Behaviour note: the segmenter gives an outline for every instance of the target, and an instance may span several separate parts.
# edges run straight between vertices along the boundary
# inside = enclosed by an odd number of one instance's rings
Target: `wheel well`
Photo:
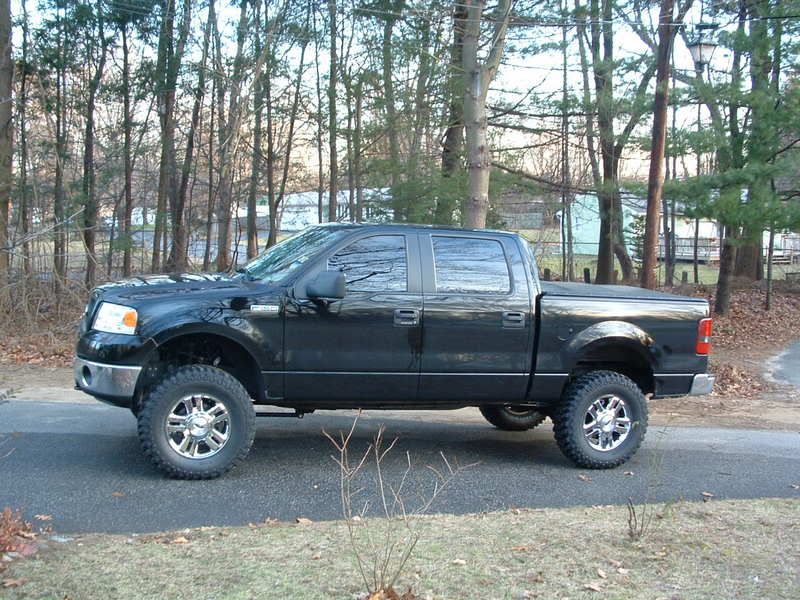
[[[570,380],[590,371],[601,370],[614,371],[630,378],[638,385],[645,394],[655,392],[655,382],[651,365],[640,350],[621,344],[603,344],[590,347],[581,354],[570,373]]]
[[[245,387],[251,398],[264,402],[265,392],[260,368],[250,352],[237,342],[223,336],[205,333],[191,333],[172,338],[157,347],[146,364],[136,392],[134,411],[140,404],[141,400],[153,385],[162,379],[164,375],[182,366],[197,364],[215,366],[231,374]]]

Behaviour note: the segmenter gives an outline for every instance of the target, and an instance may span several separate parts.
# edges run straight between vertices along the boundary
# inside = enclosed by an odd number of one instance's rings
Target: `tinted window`
[[[456,293],[472,292],[487,293],[507,293],[510,289],[510,279],[503,247],[498,241],[477,238],[432,236],[437,292]]]
[[[346,274],[347,289],[351,291],[394,292],[407,290],[407,265],[405,237],[398,235],[382,235],[361,239],[345,247],[329,259],[327,268],[340,270]]]

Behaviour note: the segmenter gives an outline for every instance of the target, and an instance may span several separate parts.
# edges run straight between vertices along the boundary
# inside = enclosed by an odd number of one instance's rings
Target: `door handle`
[[[401,309],[403,308],[394,310],[394,326],[411,327],[419,326],[419,310],[415,309]]]
[[[504,328],[524,328],[525,324],[525,313],[521,312],[507,311],[502,313],[502,324]]]

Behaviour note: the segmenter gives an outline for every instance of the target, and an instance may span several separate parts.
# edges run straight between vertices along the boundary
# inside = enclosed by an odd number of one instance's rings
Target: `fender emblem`
[[[280,305],[267,304],[263,305],[259,304],[255,304],[250,306],[250,311],[257,313],[276,314],[280,312]]]

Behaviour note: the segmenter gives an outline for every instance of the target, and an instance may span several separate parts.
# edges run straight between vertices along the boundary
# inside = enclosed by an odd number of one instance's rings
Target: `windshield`
[[[307,229],[298,234],[284,240],[259,255],[237,271],[248,277],[270,283],[278,282],[287,278],[297,269],[310,259],[314,257],[321,248],[343,237],[346,233],[346,229],[318,226]]]

